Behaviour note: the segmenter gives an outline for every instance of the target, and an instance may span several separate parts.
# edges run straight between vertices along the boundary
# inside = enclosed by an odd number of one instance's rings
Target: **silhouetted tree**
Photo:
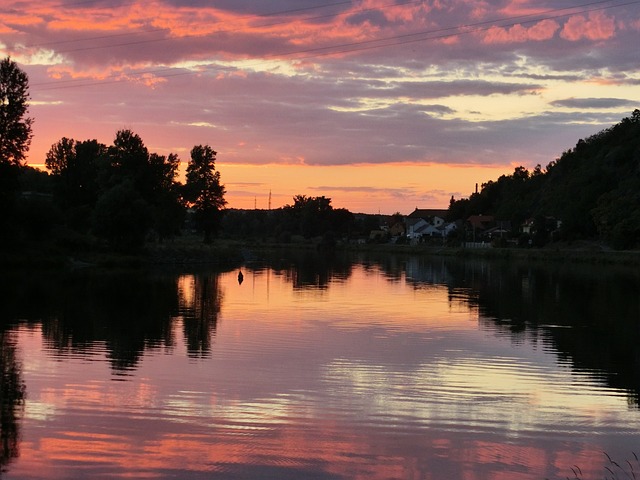
[[[151,225],[151,210],[148,204],[141,196],[133,186],[132,182],[127,180],[115,186],[107,192],[98,200],[94,214],[94,232],[99,236],[107,240],[112,248],[121,251],[136,251],[143,247],[145,239]]]
[[[177,179],[179,160],[176,154],[164,156],[149,152],[141,138],[130,130],[122,130],[117,132],[113,145],[108,148],[109,168],[109,174],[105,176],[107,185],[113,186],[125,181],[129,181],[148,206],[151,224],[160,239],[173,236],[178,233],[184,218],[184,208],[180,201],[180,185]]]
[[[0,231],[4,232],[0,237],[0,241],[7,241],[15,236],[11,233],[15,228],[15,207],[19,185],[20,167],[27,151],[32,137],[32,119],[26,116],[28,108],[28,79],[26,74],[8,57],[0,61]]]
[[[331,203],[331,199],[323,196],[317,197],[312,197],[304,195],[297,195],[293,198],[294,204],[283,207],[291,219],[293,230],[307,238],[317,237],[330,230],[330,222],[329,215],[332,209]]]
[[[46,155],[45,165],[51,172],[55,185],[55,195],[60,205],[64,208],[70,209],[84,206],[89,207],[89,211],[95,205],[99,192],[99,185],[98,180],[101,172],[105,167],[107,147],[96,140],[89,140],[80,142],[64,137],[52,146]]]
[[[210,243],[213,235],[219,227],[224,212],[224,208],[227,202],[224,198],[225,188],[220,182],[220,172],[215,169],[216,152],[208,145],[199,145],[193,147],[186,172],[186,182],[183,192],[184,199],[194,209],[196,225],[204,234],[204,243]]]
[[[0,163],[4,164],[21,165],[30,144],[32,136],[32,118],[27,117],[29,93],[28,78],[26,73],[22,71],[14,61],[7,57],[0,61]]]
[[[531,173],[523,167],[517,167],[512,175],[504,175],[483,185],[481,191],[470,195],[468,199],[455,200],[450,203],[449,220],[463,219],[475,214],[493,215],[499,220],[509,220],[513,226],[520,225],[524,219],[537,219],[535,244],[541,245],[559,233],[561,238],[570,241],[576,239],[601,239],[609,242],[616,248],[634,248],[640,244],[640,178],[638,165],[640,160],[640,110],[635,110],[632,115],[613,126],[587,138],[579,140],[575,147],[566,151],[543,170],[538,164]],[[555,220],[560,220],[562,225],[558,233]]]
[[[149,200],[153,209],[153,225],[160,240],[173,237],[179,233],[185,218],[185,208],[181,200],[181,185],[177,180],[177,175],[180,162],[177,154],[170,154],[166,157],[152,153],[149,158],[149,182],[153,187],[149,193]]]
[[[149,164],[149,151],[142,141],[141,137],[130,130],[126,129],[117,132],[113,144],[108,147],[108,156],[111,168],[111,177],[109,180],[112,185],[120,182],[125,179],[132,180],[136,188],[149,188],[143,184]]]

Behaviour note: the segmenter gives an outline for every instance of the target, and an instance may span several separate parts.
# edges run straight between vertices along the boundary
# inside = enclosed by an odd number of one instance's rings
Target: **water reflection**
[[[635,408],[619,410],[620,399],[638,405],[639,283],[636,272],[390,255],[322,258],[307,251],[291,257],[281,252],[274,258],[242,266],[244,279],[238,283],[238,272],[79,272],[6,275],[0,281],[3,369],[2,408],[3,463],[22,455],[8,470],[18,478],[38,478],[58,467],[56,478],[91,476],[107,478],[113,474],[135,476],[182,477],[188,469],[194,478],[467,478],[507,480],[566,476],[568,467],[577,463],[586,471],[597,471],[601,446],[584,440],[595,435],[620,451],[638,424]],[[23,416],[25,377],[31,393]]]
[[[20,420],[25,397],[25,387],[22,377],[21,365],[17,359],[15,335],[10,332],[0,331],[0,443],[0,473],[11,461],[19,456]]]
[[[632,402],[637,406],[640,396],[640,274],[635,270],[577,265],[530,265],[514,262],[491,262],[466,261],[448,263],[446,283],[453,293],[462,290],[469,303],[479,308],[481,325],[510,336],[513,342],[522,342],[526,338],[543,343],[548,350],[556,352],[561,362],[570,362],[577,371],[600,371],[605,373],[607,385],[628,391]]]
[[[188,354],[192,357],[206,357],[210,354],[212,338],[215,336],[219,314],[223,298],[218,279],[219,273],[202,273],[195,275],[181,275],[178,279],[179,312],[177,318],[182,320],[184,337],[186,341]]]
[[[416,289],[437,285],[448,288],[450,301],[463,301],[479,311],[481,325],[509,335],[516,344],[526,337],[545,342],[546,347],[556,351],[560,360],[572,363],[577,370],[604,370],[609,385],[633,392],[633,403],[638,403],[640,387],[640,276],[635,272],[571,265],[534,266],[516,263],[396,256],[360,255],[355,261],[365,270],[380,269],[389,281],[396,282],[403,278]],[[62,275],[50,272],[36,274],[19,273],[2,278],[0,321],[7,322],[41,323],[48,346],[61,354],[83,355],[94,344],[104,344],[114,372],[125,372],[136,368],[146,349],[172,349],[176,342],[172,325],[180,320],[189,355],[203,358],[210,354],[223,298],[218,273],[209,272],[183,275],[136,272],[76,272]],[[346,281],[353,273],[354,259],[343,255],[326,258],[307,251],[288,257],[280,253],[262,264],[246,266],[246,275],[254,275],[268,266],[274,275],[281,276],[295,290],[317,289],[326,290],[331,283]]]
[[[40,272],[36,275],[21,273],[3,277],[0,319],[7,325],[22,323],[41,326],[47,346],[58,355],[91,356],[94,345],[103,345],[114,373],[120,374],[135,370],[146,351],[174,349],[176,343],[173,326],[176,321],[181,321],[189,354],[195,357],[207,355],[210,351],[222,299],[217,273],[210,272],[184,275],[131,271],[107,272],[82,271],[64,273]]]

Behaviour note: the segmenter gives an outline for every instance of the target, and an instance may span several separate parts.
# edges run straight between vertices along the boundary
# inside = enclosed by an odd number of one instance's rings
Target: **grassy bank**
[[[82,268],[89,267],[112,268],[139,268],[162,265],[205,265],[223,267],[232,267],[241,263],[243,257],[240,246],[226,242],[203,243],[201,237],[186,236],[169,242],[148,244],[144,249],[136,252],[115,252],[100,244],[84,245],[80,248],[73,248],[42,242],[27,242],[13,248],[6,247],[0,250],[0,268],[12,269],[23,268]]]
[[[44,243],[24,243],[15,248],[3,248],[0,252],[0,268],[79,268],[88,266],[107,267],[127,267],[136,268],[156,265],[201,265],[231,267],[239,265],[248,257],[266,252],[299,250],[319,251],[317,244],[311,241],[288,243],[276,243],[252,241],[223,240],[219,239],[210,244],[204,244],[200,236],[183,236],[171,241],[150,243],[141,251],[134,253],[120,253],[111,251],[102,244],[84,245],[80,248]],[[555,245],[549,248],[536,249],[506,248],[468,248],[416,245],[372,244],[356,245],[348,244],[335,246],[335,251],[348,252],[362,252],[466,258],[506,260],[525,262],[537,262],[575,264],[640,266],[640,251],[616,251],[604,249],[594,244],[583,243],[571,245]],[[324,249],[319,254],[329,254],[330,250]]]

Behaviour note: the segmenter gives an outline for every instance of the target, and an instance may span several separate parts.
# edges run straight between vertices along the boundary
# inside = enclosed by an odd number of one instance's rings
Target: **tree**
[[[152,153],[149,158],[149,184],[153,186],[149,200],[153,207],[153,222],[160,241],[178,234],[183,224],[185,216],[185,210],[180,198],[180,189],[181,185],[176,179],[180,162],[178,156],[172,153],[166,157]]]
[[[32,136],[31,126],[33,119],[26,117],[28,106],[28,76],[8,57],[0,61],[0,231],[7,232],[11,229],[12,218],[15,214],[17,195],[22,164]]]
[[[196,225],[204,232],[204,243],[211,243],[212,235],[217,231],[224,213],[224,208],[227,202],[224,198],[225,188],[220,182],[220,172],[215,169],[216,152],[208,145],[197,145],[191,151],[191,158],[186,169],[186,182],[183,195],[188,204],[194,208]]]
[[[59,141],[52,145],[45,158],[45,165],[50,172],[54,185],[54,195],[57,202],[65,212],[67,225],[79,229],[85,229],[89,227],[89,219],[99,195],[98,181],[100,175],[106,164],[106,146],[94,140],[78,141],[64,137]]]
[[[332,235],[348,235],[355,226],[355,217],[348,210],[342,209],[334,209],[331,204],[331,199],[323,196],[315,197],[303,195],[297,195],[293,197],[294,202],[293,205],[287,205],[283,208],[284,226],[286,230],[303,236],[307,239],[326,235],[330,233]]]
[[[145,238],[151,225],[151,212],[148,204],[135,189],[131,181],[127,180],[117,185],[101,196],[97,203],[93,216],[95,234],[107,240],[110,246],[116,250],[128,252],[140,250],[144,246]]]
[[[149,164],[149,151],[142,141],[141,137],[130,130],[126,129],[117,132],[113,145],[108,148],[108,155],[111,173],[109,180],[110,187],[127,179],[133,181],[135,187],[140,191],[151,187],[145,184],[145,179]]]
[[[0,163],[20,166],[28,149],[32,136],[32,127],[33,119],[26,116],[28,108],[28,76],[8,57],[0,61]]]
[[[109,187],[128,181],[139,194],[149,207],[153,227],[160,240],[173,236],[180,230],[184,217],[184,207],[180,201],[180,185],[176,180],[180,161],[176,154],[170,154],[166,156],[150,153],[140,137],[130,130],[122,130],[117,132],[113,145],[108,148],[109,169],[105,184]]]
[[[62,175],[70,169],[71,169],[75,161],[75,140],[64,137],[61,140],[51,146],[50,150],[47,152],[45,160],[45,165],[52,175]]]

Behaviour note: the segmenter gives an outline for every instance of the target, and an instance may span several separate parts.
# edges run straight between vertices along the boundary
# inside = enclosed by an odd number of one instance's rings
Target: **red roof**
[[[467,221],[475,228],[484,229],[488,228],[492,224],[493,224],[495,220],[493,216],[489,215],[473,215],[468,217]]]

